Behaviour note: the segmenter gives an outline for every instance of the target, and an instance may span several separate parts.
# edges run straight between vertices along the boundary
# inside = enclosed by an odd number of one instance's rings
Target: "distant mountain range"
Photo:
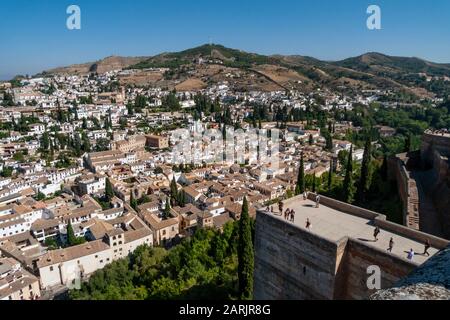
[[[284,89],[301,89],[306,90],[324,86],[339,90],[384,89],[397,90],[421,97],[441,96],[450,94],[450,75],[450,64],[435,63],[412,57],[397,57],[376,53],[369,53],[339,61],[322,61],[311,57],[278,55],[267,56],[224,47],[214,44],[201,46],[179,52],[165,53],[150,57],[108,57],[99,61],[53,69],[43,72],[43,74],[86,74],[92,72],[102,73],[113,70],[124,69],[168,68],[172,71],[167,75],[138,75],[136,79],[132,77],[123,80],[127,83],[161,85],[183,89],[199,89],[209,84],[226,80],[233,83],[236,87],[265,90]]]

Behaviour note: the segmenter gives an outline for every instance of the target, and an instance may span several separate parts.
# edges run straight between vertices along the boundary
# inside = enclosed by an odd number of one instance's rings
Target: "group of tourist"
[[[295,210],[288,208],[284,212],[284,219],[287,221],[294,222],[295,220]],[[279,215],[283,215],[283,209],[284,205],[281,199],[278,203],[278,209]],[[315,201],[316,205],[314,206],[319,209],[320,201],[320,196],[316,194]],[[274,209],[272,205],[268,206],[267,205],[266,211],[271,213],[273,214],[274,213]],[[306,222],[306,229],[310,230],[312,225],[310,219],[309,221],[309,217]],[[308,199],[308,193],[305,191],[303,194],[304,201]]]
[[[284,219],[287,221],[294,222],[295,218],[295,210],[287,208],[284,214]],[[431,246],[430,241],[427,239],[424,244],[424,250],[423,255],[430,256],[428,251]],[[376,226],[373,234],[375,242],[378,241],[378,237],[381,231],[379,227]],[[393,237],[391,237],[389,243],[387,250],[388,252],[392,252],[395,243]],[[407,254],[407,259],[413,260],[415,253],[411,247]],[[307,218],[305,226],[307,230],[311,230],[312,224],[309,218]],[[278,201],[278,208],[281,216],[283,212],[283,201]],[[315,200],[316,208],[319,208],[320,202],[320,196],[316,194]],[[266,212],[274,213],[273,206],[268,206]],[[308,200],[308,193],[304,191],[303,196],[304,200]]]
[[[285,220],[292,222],[294,222],[295,218],[295,211],[293,209],[289,209],[289,208],[285,211],[284,216]]]
[[[427,238],[424,244],[424,250],[423,255],[430,256],[429,252],[427,251],[430,249],[431,245],[430,241]],[[407,259],[409,260],[413,260],[415,253],[413,249],[412,248],[408,251],[407,255]],[[375,242],[378,241],[378,236],[380,233],[380,229],[377,225],[374,230],[374,236]],[[394,245],[394,241],[393,237],[391,237],[389,243],[389,245],[387,251],[392,252]]]

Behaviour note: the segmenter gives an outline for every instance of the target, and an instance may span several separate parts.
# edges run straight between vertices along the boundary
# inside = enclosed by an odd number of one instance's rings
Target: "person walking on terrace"
[[[283,211],[283,204],[281,200],[278,202],[278,206],[280,215],[282,215]]]
[[[310,230],[312,225],[309,219],[310,218],[307,218],[306,225],[306,229]]]
[[[392,237],[391,238],[389,242],[389,246],[387,250],[387,251],[392,252],[393,247],[394,245],[394,241]]]
[[[287,209],[286,210],[284,214],[285,221],[286,220],[288,220],[290,215],[290,209],[289,208]]]
[[[407,259],[409,260],[413,260],[413,258],[415,254],[415,253],[412,248],[411,248],[409,252],[408,251]]]
[[[294,222],[295,218],[295,211],[292,209],[290,213],[291,222]]]
[[[320,202],[320,195],[317,195],[316,198],[316,208],[319,208]]]
[[[424,246],[424,253],[422,254],[429,256],[431,255],[428,252],[428,251],[431,246],[429,239],[426,239]]]
[[[377,226],[374,231],[374,237],[375,241],[378,241],[378,236],[380,232],[380,230],[378,226]]]

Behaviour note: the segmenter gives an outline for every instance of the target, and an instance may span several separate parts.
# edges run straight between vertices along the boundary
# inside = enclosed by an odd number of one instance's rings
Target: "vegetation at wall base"
[[[225,225],[222,232],[211,229],[200,229],[190,238],[186,238],[178,245],[169,250],[158,247],[141,246],[127,257],[116,261],[97,271],[91,276],[88,282],[83,283],[80,290],[73,289],[69,293],[69,298],[77,300],[141,300],[145,299],[158,300],[174,299],[178,300],[191,299],[220,300],[239,299],[240,295],[238,284],[238,255],[237,250],[239,226],[237,222],[230,222]],[[249,223],[252,228],[255,224]]]

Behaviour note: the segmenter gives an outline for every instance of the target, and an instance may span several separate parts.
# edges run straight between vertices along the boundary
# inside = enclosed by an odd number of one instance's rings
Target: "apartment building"
[[[169,138],[164,136],[150,135],[146,135],[146,143],[148,147],[159,149],[164,149],[169,147]]]
[[[105,190],[106,182],[106,176],[99,174],[89,174],[79,178],[78,183],[78,185],[81,195],[87,195],[85,194],[94,195],[103,194]]]
[[[12,204],[0,207],[0,239],[12,236],[21,233],[26,232],[31,230],[31,226],[34,222],[42,217],[44,212],[44,207],[46,207],[39,203],[36,203],[36,205],[31,206]]]
[[[115,142],[114,147],[114,149],[120,151],[124,153],[128,153],[130,152],[144,149],[147,141],[145,136],[133,136],[120,141]]]
[[[107,171],[114,167],[115,164],[121,164],[126,163],[125,154],[119,150],[109,150],[111,151],[106,151],[90,153],[86,156],[86,161],[91,170],[95,172],[100,171]]]
[[[39,271],[41,288],[46,289],[61,285],[70,286],[77,285],[78,281],[83,281],[89,277],[92,273],[104,267],[115,260],[125,257],[141,245],[153,246],[153,234],[139,218],[135,217],[130,221],[123,223],[120,227],[107,230],[102,238],[76,246],[47,252],[37,261],[37,267]]]
[[[149,206],[144,209],[143,207],[138,208],[139,215],[145,223],[151,230],[153,233],[153,237],[155,245],[164,245],[171,242],[179,233],[180,229],[180,218],[176,212],[171,208],[171,217],[164,217],[162,213],[158,211],[152,211],[153,207]]]
[[[33,275],[22,267],[19,261],[9,257],[0,258],[0,300],[34,300],[39,298],[41,293],[40,292],[39,281],[37,277]]]

